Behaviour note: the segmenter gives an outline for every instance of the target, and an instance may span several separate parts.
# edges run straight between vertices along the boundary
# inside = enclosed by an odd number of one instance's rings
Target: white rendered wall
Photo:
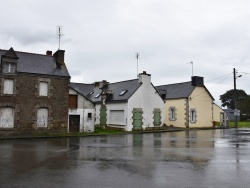
[[[142,74],[141,76],[140,74],[140,80],[142,81],[142,85],[131,97],[128,102],[128,120],[127,131],[131,131],[133,127],[133,118],[132,120],[133,113],[132,113],[134,108],[142,108],[143,113],[142,115],[143,119],[143,123],[142,128],[144,129],[147,127],[154,127],[154,113],[153,113],[155,108],[160,109],[161,113],[161,126],[162,126],[164,119],[164,102],[160,96],[151,83],[151,76]]]
[[[88,100],[83,96],[78,93],[72,89],[69,89],[69,94],[74,95],[78,95],[77,100],[78,100],[77,105],[77,109],[69,109],[69,115],[80,115],[80,132],[93,132],[94,130],[95,112],[94,104]],[[92,113],[92,119],[88,119],[88,113]],[[69,127],[68,128],[69,130]]]

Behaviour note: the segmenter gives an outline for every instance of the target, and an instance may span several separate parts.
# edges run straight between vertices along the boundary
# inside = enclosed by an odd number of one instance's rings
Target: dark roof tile
[[[59,76],[66,77],[70,77],[69,73],[66,66],[61,66],[61,68],[57,68],[53,56],[38,54],[37,54],[22,52],[15,51],[16,54],[19,59],[18,58],[17,67],[17,72],[22,73],[42,74],[46,75]],[[2,57],[2,55],[6,54],[7,50],[1,50],[0,48],[0,57]],[[0,71],[1,69],[1,61],[0,63]]]

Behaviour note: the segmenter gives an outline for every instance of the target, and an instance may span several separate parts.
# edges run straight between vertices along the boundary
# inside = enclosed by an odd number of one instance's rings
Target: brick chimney
[[[48,50],[46,51],[46,55],[51,56],[52,56],[52,51]]]

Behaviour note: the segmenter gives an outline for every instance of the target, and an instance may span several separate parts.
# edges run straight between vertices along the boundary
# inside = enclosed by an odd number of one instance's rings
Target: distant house
[[[226,119],[228,119],[230,121],[235,121],[235,118],[234,111],[236,111],[230,108],[226,108],[228,109],[223,109],[223,110],[225,113]],[[240,116],[237,116],[237,121],[240,121]]]
[[[110,127],[123,129],[127,131],[136,130],[148,129],[162,126],[164,117],[164,102],[158,92],[155,88],[151,82],[151,75],[144,72],[139,75],[139,79],[130,80],[113,83],[109,83],[105,80],[99,83],[95,83],[95,87],[93,89],[88,95],[91,101],[95,102],[96,115],[96,119],[95,124],[99,124],[102,126],[106,126]]]
[[[70,77],[64,61],[64,50],[58,50],[52,55],[52,51],[47,51],[46,55],[13,51],[15,50],[11,47],[9,50],[0,50],[0,55],[1,59],[0,66],[0,133],[3,134],[18,133],[41,132],[67,132],[68,116],[68,94],[69,90],[68,88]]]
[[[221,122],[222,120],[222,118],[221,117],[224,112],[222,108],[217,105],[218,104],[213,103],[213,120],[217,122]]]
[[[91,93],[94,88],[94,84],[71,83],[70,83],[69,96],[69,132],[93,132],[94,130],[95,116],[95,106],[93,102],[88,98],[88,94]]]
[[[210,93],[204,85],[203,81],[203,77],[193,76],[191,81],[181,83],[166,85],[156,86],[157,89],[161,94],[165,101],[165,118],[164,123],[169,126],[189,128],[196,127],[211,127],[214,120],[213,108],[213,104],[214,99]]]

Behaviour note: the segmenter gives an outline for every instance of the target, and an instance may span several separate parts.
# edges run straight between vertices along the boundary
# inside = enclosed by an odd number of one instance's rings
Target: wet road
[[[77,138],[30,139],[8,140],[0,140],[0,187],[94,187],[112,187],[116,188],[131,187],[150,187],[154,188],[161,187],[211,187],[250,187],[250,129],[231,129],[229,130],[208,130],[142,134],[111,136],[104,136]]]

